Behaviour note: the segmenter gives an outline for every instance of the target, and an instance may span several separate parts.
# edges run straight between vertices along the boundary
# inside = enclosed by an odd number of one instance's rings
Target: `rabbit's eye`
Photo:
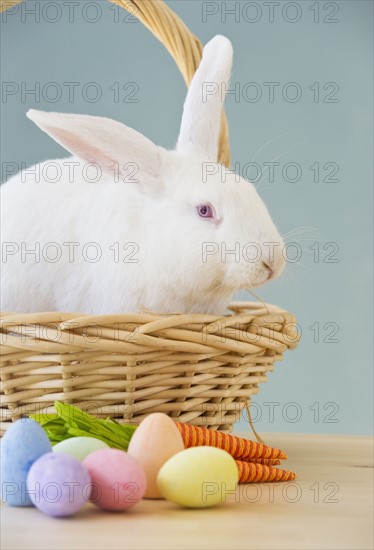
[[[212,206],[208,203],[204,203],[197,206],[197,211],[198,215],[202,218],[209,219],[209,218],[214,219],[214,211]]]

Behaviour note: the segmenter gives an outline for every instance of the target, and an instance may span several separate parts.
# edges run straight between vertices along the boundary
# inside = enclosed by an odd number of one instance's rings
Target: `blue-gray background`
[[[282,233],[305,227],[287,240],[297,243],[301,260],[288,264],[286,275],[258,292],[262,299],[280,305],[296,314],[302,331],[300,348],[287,354],[255,398],[253,412],[256,428],[260,431],[283,431],[345,433],[370,433],[372,429],[372,194],[372,37],[372,1],[311,2],[307,1],[273,3],[273,17],[267,2],[203,2],[195,0],[171,0],[167,2],[204,43],[218,33],[228,36],[234,44],[235,58],[232,83],[240,97],[229,96],[226,106],[229,120],[233,160],[243,172],[248,162],[255,162],[245,175],[253,179],[259,177],[258,187]],[[173,148],[177,135],[185,93],[185,84],[169,54],[147,29],[105,1],[81,2],[75,8],[69,3],[27,1],[26,7],[8,13],[2,23],[2,162],[30,163],[67,154],[24,116],[28,108],[100,115],[115,118],[135,128],[162,146]],[[266,163],[274,161],[281,163],[274,168],[274,182],[266,172]],[[23,93],[35,87],[39,83],[41,97]],[[73,97],[69,98],[67,82],[76,82]],[[42,11],[39,22],[31,12],[36,9]],[[270,83],[274,83],[274,98],[269,98]],[[247,428],[244,418],[238,428]],[[251,300],[248,292],[239,297]]]

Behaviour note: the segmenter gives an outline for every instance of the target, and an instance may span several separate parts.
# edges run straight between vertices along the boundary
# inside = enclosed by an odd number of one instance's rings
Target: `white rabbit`
[[[2,186],[2,310],[12,312],[58,311],[95,314],[133,312],[144,308],[156,312],[186,313],[191,312],[223,314],[235,291],[254,288],[279,275],[285,266],[282,251],[283,242],[254,186],[216,162],[223,95],[222,90],[227,88],[232,65],[232,45],[226,37],[216,36],[205,46],[201,63],[193,79],[185,102],[180,134],[175,152],[157,146],[133,129],[107,118],[29,110],[27,116],[74,156],[38,164],[17,174]],[[217,83],[220,91],[203,96],[203,83]]]

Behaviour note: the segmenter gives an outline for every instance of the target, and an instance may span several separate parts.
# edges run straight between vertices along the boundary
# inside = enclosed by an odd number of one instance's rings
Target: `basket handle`
[[[200,41],[187,27],[184,23],[163,1],[145,0],[109,0],[109,1],[122,7],[138,18],[161,42],[170,53],[183,76],[188,87],[193,76],[199,65],[202,55],[203,46]],[[222,110],[221,128],[219,140],[218,155],[218,162],[223,163],[226,167],[230,168],[230,151],[228,125],[226,116],[224,110]]]
[[[24,0],[0,0],[0,13],[1,13],[22,2]]]
[[[175,61],[187,85],[189,85],[201,59],[203,47],[199,40],[187,27],[183,22],[163,1],[145,0],[108,0],[121,7],[137,17],[162,43],[169,52]],[[228,125],[226,115],[222,108],[221,128],[219,140],[218,155],[217,161],[230,168],[230,151]],[[22,0],[1,0],[0,9],[0,13],[22,2]]]

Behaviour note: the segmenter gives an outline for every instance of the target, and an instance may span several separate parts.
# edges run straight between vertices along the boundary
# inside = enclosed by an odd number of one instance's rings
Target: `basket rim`
[[[103,315],[87,315],[52,312],[2,314],[0,318],[0,331],[3,341],[0,352],[0,356],[6,356],[16,349],[33,350],[43,353],[65,353],[100,350],[104,352],[127,352],[134,354],[148,348],[162,350],[169,350],[173,353],[210,353],[218,349],[237,354],[255,353],[266,349],[273,353],[282,353],[288,349],[295,349],[300,339],[300,332],[294,315],[276,306],[247,302],[234,302],[229,306],[234,309],[227,315],[195,314],[157,314],[149,312],[143,313]],[[86,336],[90,337],[96,334],[100,334],[98,341],[87,341]]]
[[[277,305],[263,302],[245,301],[231,301],[227,307],[228,312],[223,314],[201,313],[161,312],[150,311],[145,308],[142,311],[107,314],[94,314],[79,312],[51,311],[37,312],[14,312],[0,311],[0,325],[6,321],[13,321],[22,320],[26,322],[45,322],[54,318],[54,321],[62,323],[71,320],[78,322],[82,320],[95,322],[102,321],[104,324],[113,320],[128,320],[133,319],[142,322],[149,322],[157,318],[182,318],[184,323],[190,319],[194,322],[209,323],[222,318],[229,319],[229,318],[251,314],[256,317],[260,317],[272,315],[286,315],[292,317],[296,317],[287,310]]]

